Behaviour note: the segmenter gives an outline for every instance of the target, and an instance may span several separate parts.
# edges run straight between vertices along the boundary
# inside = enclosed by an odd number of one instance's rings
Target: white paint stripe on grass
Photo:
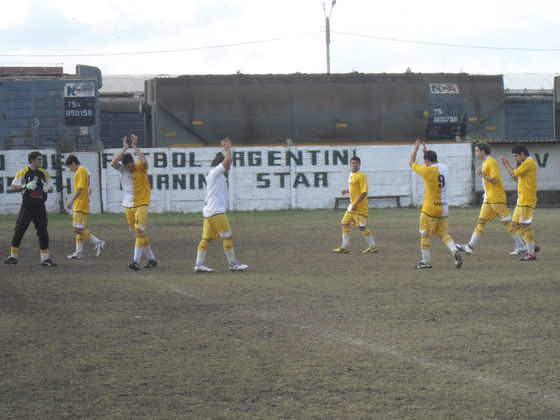
[[[489,386],[504,394],[509,398],[518,398],[532,401],[538,404],[543,404],[556,408],[560,408],[560,393],[545,389],[534,385],[530,386],[518,381],[505,380],[489,373],[483,375],[472,370],[461,368],[449,363],[431,361],[431,360],[415,356],[410,356],[396,350],[390,346],[354,338],[335,332],[321,330],[308,325],[296,324],[292,322],[283,322],[280,318],[262,310],[252,311],[233,305],[240,312],[285,326],[289,326],[303,330],[309,330],[324,336],[333,341],[341,342],[350,345],[364,348],[372,352],[387,355],[402,360],[408,361],[426,369],[435,370],[461,377],[473,382]],[[182,290],[175,286],[159,281],[166,287],[179,294],[209,303],[224,304],[220,300],[206,296],[201,296],[189,291]]]
[[[518,381],[506,380],[489,373],[483,375],[470,369],[459,368],[452,364],[439,361],[437,362],[427,359],[414,356],[408,356],[388,346],[349,337],[343,335],[338,333],[328,332],[324,332],[323,335],[333,340],[365,348],[373,352],[384,354],[403,360],[412,362],[424,368],[435,370],[463,377],[468,380],[490,386],[505,394],[509,398],[515,397],[526,400],[531,400],[537,403],[542,403],[556,408],[560,408],[560,394],[534,385],[530,386]]]

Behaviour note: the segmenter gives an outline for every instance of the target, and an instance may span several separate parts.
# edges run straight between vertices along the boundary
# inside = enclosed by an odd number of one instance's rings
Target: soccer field
[[[560,419],[560,288],[557,208],[537,208],[533,228],[541,249],[536,262],[524,262],[508,254],[515,246],[501,222],[488,223],[484,235],[472,256],[463,255],[464,266],[457,271],[450,253],[440,240],[432,236],[432,270],[416,270],[412,268],[421,259],[418,226],[419,209],[371,209],[369,224],[380,253],[362,255],[367,244],[357,229],[351,228],[350,254],[333,254],[332,249],[340,245],[342,211],[325,210],[229,213],[237,260],[250,266],[245,273],[229,273],[221,242],[211,243],[205,263],[216,271],[210,275],[192,272],[202,228],[202,214],[150,214],[147,233],[158,262],[157,268],[131,271],[134,236],[127,228],[124,215],[91,215],[87,227],[108,244],[100,257],[94,258],[93,244],[85,243],[83,260],[68,260],[75,247],[71,216],[50,216],[51,257],[58,267],[40,267],[37,239],[32,225],[23,240],[18,266],[0,265],[0,419],[520,419]],[[450,233],[456,243],[467,243],[475,226],[479,209],[451,209]],[[0,216],[0,246],[3,260],[8,257],[15,216]]]

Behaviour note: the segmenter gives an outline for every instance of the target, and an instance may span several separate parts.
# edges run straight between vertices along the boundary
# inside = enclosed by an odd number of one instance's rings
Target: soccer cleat
[[[4,261],[5,264],[12,265],[16,265],[18,263],[18,259],[10,256],[5,260]]]
[[[540,247],[536,244],[534,245],[535,253],[538,253],[540,251]]]
[[[41,263],[42,266],[54,267],[58,265],[56,264],[49,259],[46,260],[42,260]]]
[[[467,254],[467,255],[471,255],[473,251],[473,248],[468,244],[462,245],[456,244],[456,248],[460,251],[461,251]]]
[[[104,247],[106,244],[106,242],[102,240],[100,240],[96,246],[95,244],[96,255],[94,256],[98,257],[101,253],[102,252]]]
[[[339,253],[349,253],[349,252],[347,248],[340,247],[332,250],[334,251],[332,252]]]
[[[365,250],[361,252],[364,254],[371,253],[378,253],[378,249],[375,247],[376,248],[369,247]]]
[[[455,263],[457,269],[460,269],[462,266],[462,258],[458,251],[453,254],[454,259],[454,263]]]
[[[76,252],[70,255],[68,255],[68,258],[71,259],[81,259],[83,258],[83,254],[81,253]]]
[[[520,255],[527,252],[527,247],[525,246],[521,248],[517,247],[516,247],[514,251],[510,252],[510,255]]]
[[[145,268],[152,268],[156,267],[157,263],[158,262],[154,259],[152,260],[148,260],[148,262],[142,267]]]
[[[131,269],[135,270],[135,271],[139,270],[139,264],[135,261],[133,261],[128,267]]]
[[[210,268],[202,264],[203,265],[196,266],[194,267],[194,271],[197,272],[208,273],[212,273],[213,271],[214,270]]]
[[[532,255],[527,253],[524,257],[519,260],[522,261],[533,261],[537,259],[537,258],[536,254],[532,254]]]
[[[414,268],[419,269],[430,269],[432,268],[431,263],[426,263],[422,261],[420,263],[414,266]]]
[[[233,272],[242,271],[246,270],[249,267],[245,264],[241,264],[236,262],[235,264],[229,266],[229,270]]]

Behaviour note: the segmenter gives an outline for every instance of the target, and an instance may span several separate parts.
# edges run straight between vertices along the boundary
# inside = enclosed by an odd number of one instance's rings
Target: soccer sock
[[[206,252],[212,238],[204,238],[200,241],[197,252],[197,257],[195,265],[198,266],[203,265],[205,260]]]
[[[525,232],[522,226],[520,225],[515,228],[514,228],[520,235],[520,236],[524,242],[526,242],[525,233]]]
[[[478,219],[476,228],[475,229],[471,237],[471,241],[470,239],[469,244],[473,249],[482,236],[485,229],[486,222],[487,221],[482,219]]]
[[[474,231],[480,235],[482,235],[485,229],[486,221],[487,220],[479,219],[476,227]]]
[[[349,247],[350,237],[350,226],[342,226],[342,248],[346,249]]]
[[[457,248],[452,238],[448,233],[441,238],[444,243],[453,254],[454,254],[457,252]]]
[[[233,249],[230,249],[224,252],[227,258],[228,262],[228,263],[230,266],[234,264],[236,262]]]
[[[76,253],[83,253],[83,248],[84,236],[79,234],[76,234]]]
[[[531,227],[529,227],[525,229],[525,236],[527,247],[527,253],[531,255],[535,255],[535,248],[534,235],[533,231]]]
[[[144,242],[145,236],[144,234],[137,234],[136,237],[134,252],[134,261],[138,263],[140,260],[144,246]]]
[[[151,248],[152,247],[148,245],[148,246],[143,249],[144,251],[144,252],[148,258],[148,259],[153,260],[155,260],[155,257]]]
[[[468,244],[472,248],[474,248],[478,241],[479,241],[481,237],[482,236],[475,231],[474,231]]]
[[[140,257],[142,257],[142,248],[135,246],[134,249],[134,261],[138,262],[136,263],[140,262]]]
[[[204,264],[204,260],[207,252],[199,249],[197,251],[197,256],[195,265],[198,266],[200,266]]]
[[[17,247],[11,247],[11,257],[16,259],[18,258],[19,248]]]
[[[423,259],[421,260],[425,263],[430,263],[431,261],[431,240],[429,236],[427,235],[422,235],[421,238],[421,250]]]
[[[209,245],[212,238],[203,238],[200,242],[198,248],[198,250],[202,251],[206,251]]]
[[[502,220],[502,224],[507,228],[509,233],[516,244],[516,247],[521,248],[523,248],[525,245],[517,229],[513,228],[513,224],[512,224],[511,220],[505,221]]]
[[[134,257],[133,257],[135,262],[139,263],[142,253],[142,248],[138,247],[135,247],[134,250]]]
[[[375,248],[376,247],[371,231],[367,228],[365,228],[362,232],[364,237],[371,248]]]
[[[86,230],[85,229],[84,236],[84,240],[88,240],[95,245],[96,245],[101,241],[93,235],[90,231]]]
[[[232,249],[233,249],[232,241],[233,237],[231,235],[228,237],[223,239],[223,246],[224,252],[228,251]]]
[[[515,241],[517,247],[519,248],[523,248],[525,245],[525,244],[520,235],[519,232],[513,232],[515,233],[511,234],[512,239]]]
[[[150,242],[146,235],[144,235],[144,241],[143,246],[142,248],[147,257],[151,260],[155,260],[155,257],[151,248]]]
[[[49,259],[49,249],[44,249],[46,250],[41,250],[41,261],[45,261]]]

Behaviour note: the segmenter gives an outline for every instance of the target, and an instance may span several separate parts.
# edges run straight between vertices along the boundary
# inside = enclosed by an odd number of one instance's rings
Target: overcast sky
[[[0,66],[63,65],[65,73],[74,73],[76,63],[98,66],[104,74],[232,74],[239,71],[245,74],[325,73],[327,68],[325,26],[326,21],[321,0],[100,0],[90,1],[68,0],[17,0],[3,2],[0,18]],[[366,73],[403,73],[409,68],[414,72],[465,72],[473,74],[534,73],[555,73],[560,71],[560,0],[472,0],[468,2],[430,0],[416,1],[338,0],[331,13],[332,0],[326,3],[326,14],[330,16],[331,43],[330,48],[331,73],[348,73],[354,71]]]

